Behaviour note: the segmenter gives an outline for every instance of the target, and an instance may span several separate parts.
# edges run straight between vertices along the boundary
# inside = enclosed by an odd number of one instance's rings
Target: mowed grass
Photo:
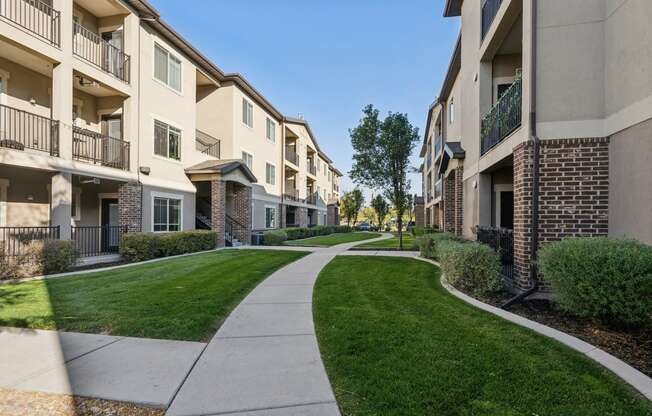
[[[340,244],[361,241],[380,237],[382,234],[366,232],[352,232],[350,233],[337,233],[324,236],[319,236],[303,239],[286,241],[284,245],[297,246],[329,247]]]
[[[339,404],[346,415],[478,415],[522,416],[547,415],[581,416],[592,415],[642,416],[652,414],[652,405],[610,372],[576,352],[560,344],[477,309],[450,295],[441,286],[439,268],[419,260],[383,257],[340,256],[333,261],[320,273],[314,297],[314,315],[321,353]]]
[[[302,252],[252,250],[226,250],[211,253],[201,254],[102,272],[0,286],[0,326],[7,326],[153,338],[198,341],[208,340],[233,308],[262,280],[276,270],[306,255]]]
[[[382,240],[371,242],[366,243],[356,246],[356,248],[375,249],[381,249],[398,250],[400,247],[400,241],[397,233],[394,233],[393,237],[389,239]],[[403,235],[403,251],[412,251],[417,250],[416,245],[416,239],[412,234],[405,232]]]

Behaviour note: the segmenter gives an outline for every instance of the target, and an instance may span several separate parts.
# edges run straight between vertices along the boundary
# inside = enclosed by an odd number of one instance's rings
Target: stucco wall
[[[157,195],[179,199],[183,199],[182,208],[182,212],[183,230],[190,230],[195,228],[195,194],[190,192],[172,191],[168,189],[144,186],[142,204],[143,204],[142,213],[143,222],[142,225],[144,232],[152,232],[153,210],[153,198]]]

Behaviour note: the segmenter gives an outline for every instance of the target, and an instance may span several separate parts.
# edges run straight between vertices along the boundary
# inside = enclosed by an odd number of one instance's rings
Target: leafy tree
[[[371,202],[371,206],[375,213],[379,226],[382,232],[384,222],[386,218],[389,213],[389,206],[385,199],[381,195],[377,195]]]
[[[340,209],[342,216],[346,219],[347,225],[351,226],[352,220],[354,226],[357,222],[358,216],[364,202],[364,197],[361,191],[357,188],[350,192],[345,192],[341,199],[340,205]]]
[[[358,126],[350,130],[351,142],[354,150],[353,161],[353,167],[349,174],[356,183],[380,190],[394,207],[397,213],[397,223],[399,234],[400,247],[403,248],[403,216],[407,209],[407,203],[410,187],[410,182],[407,178],[410,169],[409,158],[419,138],[418,129],[412,126],[406,114],[390,112],[382,122],[379,118],[379,111],[369,104],[363,110],[363,116]]]
[[[361,212],[362,220],[367,222],[371,225],[369,226],[374,226],[374,225],[376,221],[376,217],[375,212],[373,208],[369,206],[367,206],[363,208]]]
[[[354,227],[358,220],[358,216],[361,209],[365,201],[364,196],[362,192],[359,188],[355,188],[352,192],[351,191],[355,209],[353,220]]]

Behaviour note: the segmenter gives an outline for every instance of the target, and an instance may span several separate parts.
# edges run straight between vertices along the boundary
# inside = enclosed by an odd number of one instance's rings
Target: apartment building
[[[652,40],[648,19],[652,14],[652,3],[645,0],[593,0],[568,2],[564,0],[492,0],[476,1],[446,0],[444,16],[461,18],[461,32],[440,95],[428,112],[428,125],[422,148],[426,220],[470,239],[477,238],[500,248],[505,276],[515,291],[526,291],[537,284],[536,251],[544,243],[571,236],[606,236],[634,238],[652,245],[652,116],[652,56],[649,52]]]
[[[200,228],[217,229],[220,245],[250,242],[252,231],[277,228],[288,225],[326,224],[329,200],[336,210],[340,173],[319,146],[306,121],[285,117],[241,75],[225,73],[171,28],[148,2],[139,0],[0,0],[0,226],[4,242],[42,236],[76,240],[85,256],[116,251],[122,232],[171,232]],[[290,148],[295,148],[295,164],[288,162]]]

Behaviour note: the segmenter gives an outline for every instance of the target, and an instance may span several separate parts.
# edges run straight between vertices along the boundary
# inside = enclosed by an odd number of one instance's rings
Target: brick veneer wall
[[[429,222],[429,215],[430,214],[426,215],[426,210],[424,206],[424,204],[415,204],[415,222],[416,226],[421,226],[430,225]]]
[[[225,247],[225,234],[226,206],[226,182],[218,179],[211,180],[211,218],[212,230],[217,232],[217,237],[218,247]]]
[[[295,211],[295,216],[296,216],[295,220],[296,222],[298,218],[298,225],[301,227],[307,227],[308,225],[308,209],[303,207],[297,207]]]
[[[123,184],[119,186],[118,191],[119,225],[122,227],[126,227],[127,232],[142,232],[142,185],[138,182],[132,181]]]
[[[335,204],[330,204],[327,208],[327,225],[334,225],[336,226],[340,224],[339,211],[339,207]]]
[[[443,224],[445,232],[455,232],[455,196],[456,192],[455,190],[456,186],[455,182],[456,170],[452,170],[448,176],[443,179],[443,204],[444,208],[443,213]]]
[[[236,227],[233,232],[235,237],[244,244],[250,244],[251,240],[252,218],[252,191],[251,187],[233,183],[233,212],[230,214],[233,219],[240,223],[244,227]]]
[[[456,235],[461,236],[463,231],[463,167],[460,166],[455,169],[455,181],[454,183],[455,187],[454,191],[455,199],[454,205],[455,215],[455,230]]]
[[[539,247],[548,242],[557,241],[565,237],[594,236],[607,236],[608,230],[609,186],[609,138],[581,138],[577,139],[554,139],[540,141],[539,228]],[[527,289],[533,285],[530,268],[531,210],[532,182],[533,142],[527,141],[514,148],[514,259],[515,275],[513,284],[519,289]]]

